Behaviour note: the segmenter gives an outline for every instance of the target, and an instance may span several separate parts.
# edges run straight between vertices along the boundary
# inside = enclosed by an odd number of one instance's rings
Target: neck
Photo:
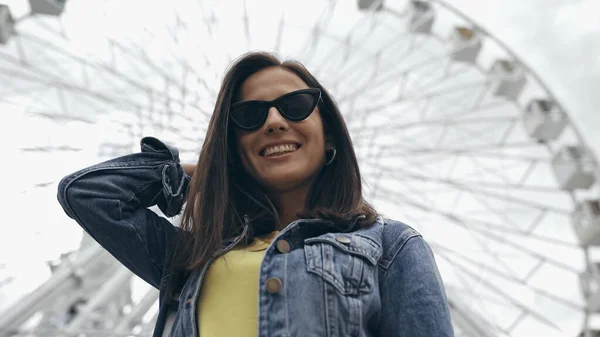
[[[278,205],[280,218],[279,221],[278,230],[282,229],[292,222],[298,219],[297,214],[304,210],[306,199],[308,192],[308,188],[301,188],[296,190],[288,191],[278,194],[275,198],[276,204]]]

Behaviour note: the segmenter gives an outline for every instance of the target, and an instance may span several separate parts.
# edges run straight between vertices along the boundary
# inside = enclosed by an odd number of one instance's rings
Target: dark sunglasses
[[[281,96],[273,101],[262,101],[256,100],[234,103],[231,107],[229,116],[237,128],[247,131],[252,131],[257,129],[263,125],[267,119],[270,107],[275,107],[283,117],[288,120],[296,122],[301,121],[309,117],[317,105],[321,95],[320,89],[316,88],[311,88],[294,91]]]

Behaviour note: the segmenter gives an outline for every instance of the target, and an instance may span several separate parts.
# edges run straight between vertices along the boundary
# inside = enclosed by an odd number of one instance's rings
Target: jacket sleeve
[[[190,177],[185,174],[179,162],[177,149],[169,146],[154,138],[147,137],[141,140],[141,152],[113,159],[76,172],[62,179],[58,187],[58,200],[68,216],[76,221],[88,234],[131,271],[153,286],[159,288],[161,279],[173,250],[178,229],[167,220],[147,208],[157,205],[165,215],[171,217],[177,215],[181,210],[187,195]]]
[[[432,251],[421,235],[414,235],[408,239],[400,249],[388,269],[381,284],[381,302],[382,312],[379,329],[379,336],[394,337],[402,337],[406,336],[417,337],[450,337],[454,335],[446,294]]]

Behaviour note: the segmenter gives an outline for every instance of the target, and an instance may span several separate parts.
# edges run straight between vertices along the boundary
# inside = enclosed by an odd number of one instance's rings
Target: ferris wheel
[[[597,159],[569,118],[568,113],[534,72],[501,42],[481,26],[444,1],[401,1],[181,0],[169,2],[127,1],[4,0],[0,7],[0,112],[5,122],[0,126],[11,160],[6,170],[9,219],[0,228],[0,336],[147,336],[153,328],[158,293],[121,266],[65,216],[54,198],[60,177],[89,164],[137,150],[140,137],[152,135],[180,148],[182,161],[196,161],[225,68],[233,59],[250,50],[265,50],[303,62],[335,97],[350,129],[365,182],[366,198],[385,216],[404,221],[422,233],[432,247],[445,283],[457,336],[600,336],[600,326],[593,324],[600,307],[600,256],[593,255],[600,244],[599,172]]]

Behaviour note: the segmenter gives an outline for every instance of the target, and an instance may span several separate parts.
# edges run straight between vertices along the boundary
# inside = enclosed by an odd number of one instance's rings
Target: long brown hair
[[[322,101],[318,104],[327,140],[337,151],[334,161],[323,168],[309,192],[304,211],[297,215],[301,218],[317,218],[331,220],[335,223],[348,223],[360,216],[358,226],[373,224],[377,215],[373,208],[363,200],[359,167],[348,130],[339,109],[330,95],[310,72],[301,63],[294,61],[282,62],[272,54],[261,52],[252,52],[242,56],[230,66],[223,80],[191,183],[181,225],[182,233],[177,244],[172,265],[175,270],[190,271],[202,266],[221,249],[224,240],[242,234],[245,224],[244,217],[250,220],[251,226],[245,235],[249,237],[270,232],[277,227],[279,219],[277,209],[265,194],[241,166],[237,153],[234,132],[230,130],[229,109],[239,93],[242,83],[253,74],[265,68],[275,66],[283,67],[297,75],[310,87],[321,89]]]

